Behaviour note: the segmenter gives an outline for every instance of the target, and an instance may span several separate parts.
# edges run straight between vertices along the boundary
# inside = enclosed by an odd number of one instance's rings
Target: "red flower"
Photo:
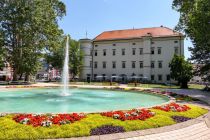
[[[75,113],[71,114],[65,114],[49,115],[40,115],[24,114],[19,114],[14,116],[13,119],[14,120],[19,123],[27,124],[29,125],[33,125],[35,127],[41,126],[42,122],[49,120],[50,121],[54,124],[59,125],[62,123],[60,122],[69,122],[74,123],[72,122],[78,121],[85,117],[85,115],[84,114],[80,114]]]
[[[130,111],[123,111],[125,112],[121,111],[107,112],[105,112],[101,113],[102,116],[111,117],[115,119],[118,119],[123,121],[128,120],[145,120],[153,116],[154,116],[154,112],[153,114],[150,110],[142,109],[140,110],[134,109]]]
[[[191,109],[191,108],[186,105],[180,105],[175,103],[171,103],[166,105],[153,107],[155,109],[157,109],[162,110],[167,112],[170,111],[179,112],[183,112],[188,110]]]

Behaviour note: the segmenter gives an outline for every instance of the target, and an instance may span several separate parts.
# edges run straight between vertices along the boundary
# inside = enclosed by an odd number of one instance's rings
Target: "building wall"
[[[102,41],[93,42],[93,76],[97,74],[97,76],[101,76],[105,74],[109,80],[113,73],[118,76],[124,74],[130,77],[134,74],[137,76],[141,76],[146,77],[151,81],[151,75],[154,75],[154,82],[160,83],[164,83],[168,82],[166,76],[170,74],[169,62],[171,61],[175,52],[175,47],[179,48],[178,49],[178,54],[184,55],[184,42],[182,38],[180,43],[180,37],[154,38],[150,36],[146,36],[140,39],[124,40]],[[122,68],[122,61],[125,61],[126,65],[126,68]],[[158,68],[158,63],[160,60],[162,63],[162,68]],[[114,70],[112,67],[112,62],[116,62],[116,67]],[[151,69],[151,61],[154,61],[155,67]],[[140,61],[143,61],[143,68],[140,68]],[[158,80],[158,75],[162,75],[162,80]],[[113,56],[113,49],[117,50],[116,51],[116,55]],[[92,60],[88,58],[84,61],[90,61],[85,63],[87,64]],[[132,68],[132,64],[133,60],[135,63],[135,68]],[[151,54],[151,48],[154,48],[154,54]],[[158,54],[158,48],[161,48],[161,54]],[[125,49],[125,55],[122,55],[122,49]],[[103,68],[103,62],[106,62],[106,68]],[[140,54],[140,49],[143,48],[143,54]],[[94,63],[97,62],[97,68],[94,68]],[[106,56],[103,55],[104,50],[106,50]],[[135,49],[135,55],[133,55],[133,49]],[[95,56],[95,51],[97,51],[97,56]],[[88,73],[92,74],[91,73],[88,68]],[[84,73],[83,77],[84,79],[85,75]],[[84,66],[87,68],[87,65]]]

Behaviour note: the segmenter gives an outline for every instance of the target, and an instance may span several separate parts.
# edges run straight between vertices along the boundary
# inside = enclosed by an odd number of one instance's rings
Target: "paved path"
[[[202,91],[203,90],[188,89],[165,89],[168,91],[174,92],[178,94],[182,94],[190,96],[201,100],[209,104],[210,106],[210,92]]]
[[[196,124],[180,129],[172,131],[170,131],[162,133],[155,134],[143,136],[135,137],[124,139],[121,140],[210,140],[210,130],[205,123],[206,122],[202,122],[197,124]]]

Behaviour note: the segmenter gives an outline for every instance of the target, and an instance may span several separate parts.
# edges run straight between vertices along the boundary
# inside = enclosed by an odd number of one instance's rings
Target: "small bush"
[[[172,116],[173,120],[178,123],[187,121],[193,119],[191,118],[190,118],[182,116]]]
[[[90,134],[93,135],[98,135],[109,134],[116,133],[125,132],[125,129],[121,126],[117,126],[107,125],[103,125],[103,126],[92,129],[91,130]]]

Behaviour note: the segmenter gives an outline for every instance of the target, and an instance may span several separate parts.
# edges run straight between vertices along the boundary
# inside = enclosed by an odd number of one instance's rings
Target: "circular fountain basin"
[[[0,112],[13,113],[70,113],[74,112],[76,113],[83,112],[87,113],[94,112],[99,112],[115,110],[125,110],[142,107],[149,107],[160,104],[168,102],[169,98],[162,96],[150,94],[142,92],[136,92],[128,91],[130,92],[119,91],[88,89],[79,89],[77,88],[68,90],[70,96],[62,96],[62,90],[54,88],[55,89],[47,88],[42,89],[9,89],[4,91],[0,91]]]

